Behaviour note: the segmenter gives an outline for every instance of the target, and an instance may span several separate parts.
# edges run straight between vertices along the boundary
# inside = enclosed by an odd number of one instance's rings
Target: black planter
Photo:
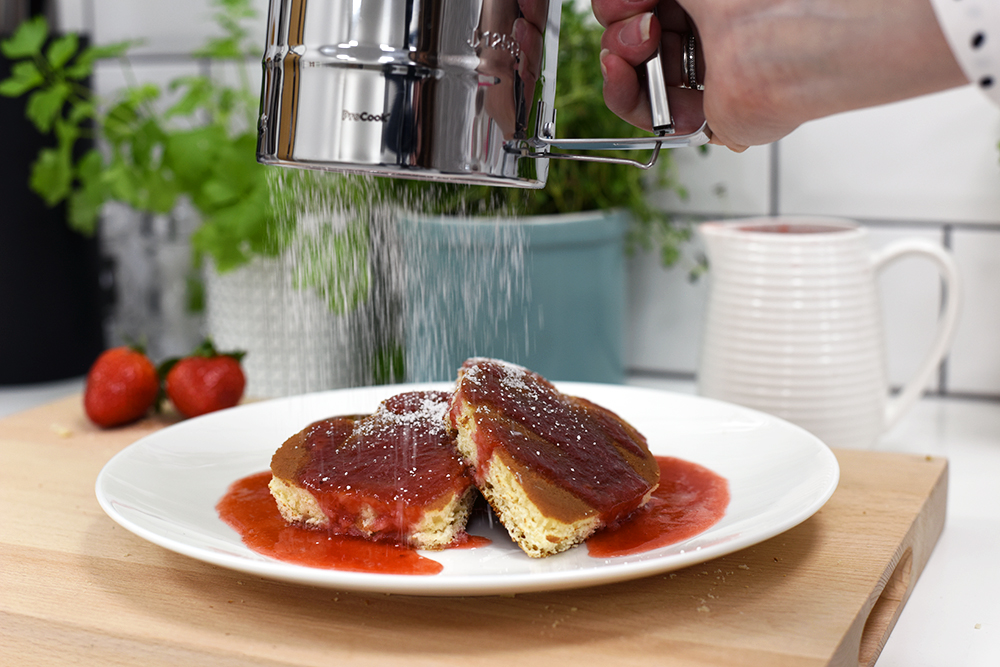
[[[23,114],[27,97],[12,99],[0,96],[0,126],[5,134],[3,154],[0,158],[0,182],[3,195],[0,210],[0,385],[46,382],[83,375],[104,346],[101,291],[99,282],[100,254],[96,238],[86,238],[68,228],[64,205],[50,208],[28,186],[30,168],[41,147],[52,143],[49,138],[41,136]],[[0,55],[0,80],[9,76],[10,62]]]

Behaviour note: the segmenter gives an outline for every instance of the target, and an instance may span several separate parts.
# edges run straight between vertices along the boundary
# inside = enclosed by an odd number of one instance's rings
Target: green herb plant
[[[150,83],[132,84],[110,100],[99,99],[86,84],[99,59],[117,58],[129,75],[128,51],[136,42],[84,47],[75,33],[52,38],[43,16],[27,20],[0,48],[14,62],[10,77],[0,83],[0,94],[10,97],[27,95],[26,114],[41,133],[53,136],[55,145],[42,149],[33,165],[29,184],[50,205],[67,202],[68,224],[85,235],[94,234],[104,203],[117,200],[140,212],[159,214],[172,212],[181,196],[187,197],[203,218],[191,241],[196,251],[211,256],[219,272],[237,268],[255,255],[275,256],[289,240],[290,216],[277,216],[268,185],[267,168],[256,162],[256,131],[257,93],[249,87],[245,22],[256,15],[248,0],[212,0],[221,36],[212,38],[194,55],[214,67],[225,67],[235,72],[239,83],[230,85],[211,75],[184,76],[171,81],[165,90]],[[78,141],[100,137],[104,144],[79,153]],[[166,92],[174,101],[167,106]]]
[[[137,42],[85,47],[75,33],[53,38],[43,17],[27,20],[0,48],[13,63],[10,76],[0,83],[0,94],[10,97],[26,96],[26,115],[42,134],[52,136],[52,146],[40,150],[29,177],[30,188],[52,206],[67,202],[67,223],[84,235],[94,235],[105,203],[120,202],[141,213],[164,214],[172,212],[183,196],[198,210],[201,220],[191,239],[197,267],[206,256],[220,274],[238,268],[256,257],[276,257],[287,250],[295,254],[294,285],[322,297],[332,312],[343,315],[371,297],[370,243],[371,185],[362,181],[264,166],[256,161],[256,120],[260,91],[251,88],[246,64],[261,46],[247,43],[247,24],[257,17],[250,0],[212,0],[218,35],[193,54],[210,74],[177,77],[165,87],[135,82],[110,99],[101,99],[86,85],[98,61],[116,58],[127,75],[131,75],[128,52]],[[374,350],[369,362],[376,383],[402,378],[402,359],[395,341],[387,340]],[[316,219],[319,202],[335,202],[343,209],[340,224]],[[201,280],[189,279],[189,295],[197,302]],[[304,216],[319,224],[301,225]]]

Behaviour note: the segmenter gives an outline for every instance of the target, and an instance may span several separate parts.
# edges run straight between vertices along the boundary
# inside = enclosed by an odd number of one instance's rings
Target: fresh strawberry
[[[156,368],[140,348],[124,346],[107,350],[100,355],[89,370],[84,393],[84,406],[87,416],[97,425],[104,428],[122,425],[138,420],[147,414],[156,401],[159,391],[159,379]]]
[[[185,417],[192,417],[234,406],[241,400],[245,386],[245,376],[240,364],[244,352],[218,353],[210,340],[206,341],[190,355],[178,360],[170,360],[161,365],[160,374],[165,377],[165,393],[177,410]]]

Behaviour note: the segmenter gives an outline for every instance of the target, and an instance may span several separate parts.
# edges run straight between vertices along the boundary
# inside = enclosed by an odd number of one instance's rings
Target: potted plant
[[[522,363],[553,379],[608,382],[624,381],[624,330],[626,294],[626,253],[638,249],[657,250],[665,267],[675,264],[691,230],[650,205],[648,195],[652,188],[679,188],[672,178],[670,154],[666,150],[651,173],[637,168],[601,162],[550,159],[548,180],[544,189],[528,191],[479,187],[408,185],[419,208],[420,229],[408,243],[413,274],[408,281],[407,361],[411,380],[446,379],[463,357],[472,354],[500,357]],[[571,1],[563,3],[555,106],[558,111],[557,133],[566,137],[628,137],[649,135],[614,116],[603,103],[599,57],[602,29],[588,10]],[[493,224],[482,221],[472,225],[463,217],[482,208],[493,209]],[[441,321],[448,321],[453,330],[442,332]],[[609,153],[618,157],[635,157],[626,153]],[[490,206],[474,206],[486,200]]]
[[[289,368],[290,358],[272,348],[273,330],[247,331],[261,320],[283,322],[305,318],[308,325],[345,336],[355,323],[329,323],[357,310],[371,289],[369,210],[356,182],[346,179],[317,179],[301,174],[278,174],[256,162],[256,118],[260,91],[251,88],[245,62],[260,46],[247,43],[247,23],[257,16],[249,0],[212,0],[220,33],[193,55],[237,72],[235,85],[206,74],[176,78],[165,88],[152,84],[133,84],[106,101],[81,84],[101,58],[119,58],[127,69],[128,42],[86,47],[74,33],[53,39],[43,16],[26,21],[3,45],[13,62],[9,77],[0,83],[0,95],[26,98],[25,115],[42,134],[53,137],[54,145],[41,148],[30,169],[30,188],[49,206],[65,206],[69,226],[85,237],[94,237],[105,204],[116,201],[144,214],[168,214],[187,201],[201,218],[190,240],[196,272],[190,281],[192,307],[202,304],[202,276],[209,291],[219,291],[207,303],[206,325],[219,345],[249,350],[246,362],[251,392],[282,393],[393,378],[392,357],[372,345],[360,368],[318,370],[323,363],[315,357],[325,346],[318,341],[314,350],[301,350],[312,377]],[[269,284],[271,301],[246,295],[244,282]],[[344,203],[339,214],[316,206],[316,201]],[[284,179],[283,187],[272,188],[268,178]],[[298,299],[288,299],[285,288],[302,293]],[[282,259],[295,254],[294,271]],[[306,384],[285,381],[291,376],[306,380]],[[311,339],[322,338],[316,329]]]

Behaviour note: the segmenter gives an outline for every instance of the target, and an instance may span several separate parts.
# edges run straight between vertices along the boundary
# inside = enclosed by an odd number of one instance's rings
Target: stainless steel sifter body
[[[545,186],[549,158],[608,159],[554,150],[652,149],[650,162],[624,161],[646,167],[653,163],[660,148],[708,142],[707,127],[688,135],[674,135],[664,92],[659,115],[667,114],[656,135],[641,139],[555,139],[555,81],[561,4],[558,0],[270,0],[258,143],[258,160],[267,164],[467,183],[537,188]]]

